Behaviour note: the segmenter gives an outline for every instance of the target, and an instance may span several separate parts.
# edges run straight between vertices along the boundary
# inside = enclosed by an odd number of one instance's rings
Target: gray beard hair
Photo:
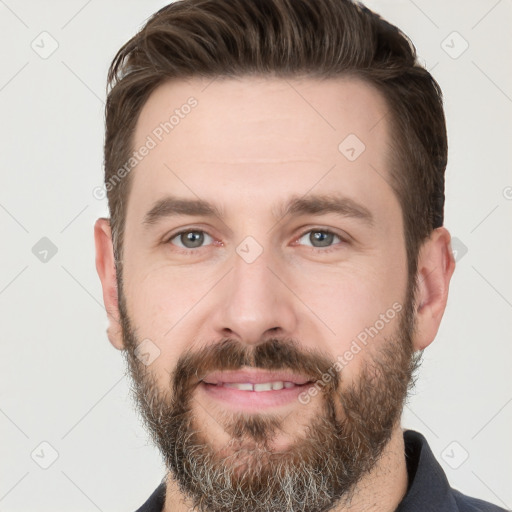
[[[199,430],[187,429],[179,432],[175,445],[181,458],[181,470],[172,458],[167,460],[182,492],[193,499],[193,507],[202,512],[263,512],[328,511],[343,497],[345,502],[350,502],[355,475],[341,460],[334,457],[325,458],[326,452],[337,452],[336,447],[347,446],[351,443],[343,437],[342,430],[333,432],[333,423],[321,416],[309,428],[310,436],[295,442],[286,452],[277,454],[262,444],[234,440],[226,447],[227,455],[219,457],[209,446]],[[357,470],[370,469],[375,460],[368,456],[365,469],[362,465]],[[361,460],[361,453],[351,453],[356,459]]]
[[[224,429],[230,436],[230,442],[220,450],[215,450],[201,428],[191,408],[194,387],[189,385],[194,365],[206,359],[199,350],[189,360],[180,358],[172,375],[169,389],[161,391],[152,372],[133,355],[139,340],[126,315],[122,322],[126,346],[125,354],[134,384],[134,396],[151,435],[181,492],[198,512],[327,512],[335,507],[349,505],[360,479],[375,467],[388,443],[399,420],[409,390],[414,384],[413,374],[419,366],[422,353],[414,353],[411,340],[412,318],[410,304],[393,339],[382,339],[377,346],[365,349],[377,352],[362,365],[356,382],[342,390],[338,374],[331,385],[322,390],[323,415],[319,412],[308,426],[304,437],[297,437],[283,453],[271,451],[270,442],[285,419],[278,415],[264,414],[233,414],[225,419]],[[232,368],[241,367],[236,356],[247,357],[243,363],[271,370],[272,352],[276,346],[288,347],[286,340],[271,339],[259,345],[249,355],[249,348],[230,340],[226,341]],[[295,352],[291,341],[291,354],[306,360],[308,356]],[[336,403],[342,407],[343,417],[337,418]],[[258,361],[256,354],[264,354]],[[276,363],[276,368],[287,366]]]

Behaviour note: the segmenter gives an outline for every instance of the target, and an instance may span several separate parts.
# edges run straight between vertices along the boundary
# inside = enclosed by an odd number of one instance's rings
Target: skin
[[[139,148],[155,128],[193,95],[199,103],[131,172],[133,182],[128,201],[124,247],[123,276],[127,310],[141,339],[148,338],[160,349],[160,356],[149,366],[161,390],[165,388],[179,356],[189,348],[212,344],[227,336],[253,346],[268,334],[297,338],[302,348],[319,350],[334,360],[348,349],[352,340],[396,303],[404,302],[407,284],[407,267],[401,207],[390,185],[388,161],[392,136],[385,118],[386,103],[378,91],[357,79],[274,79],[252,78],[168,82],[155,90],[143,108],[135,128],[134,147]],[[446,305],[449,284],[455,265],[450,248],[450,233],[444,228],[437,228],[423,244],[418,259],[419,288],[416,300],[416,328],[413,339],[414,350],[425,349],[435,338]],[[378,465],[359,482],[350,510],[394,510],[408,489],[402,428],[398,423]],[[107,336],[116,349],[125,349],[119,321],[117,286],[109,219],[98,219],[95,225],[96,262],[110,323]],[[373,224],[331,213],[274,218],[272,211],[292,197],[334,193],[350,198],[371,212]],[[166,194],[214,202],[224,213],[223,218],[199,216],[173,216],[149,227],[142,222],[147,211]],[[320,408],[319,395],[305,407],[296,402],[275,409],[285,420],[272,448],[284,451],[298,433],[303,433]],[[221,423],[226,406],[207,398],[199,389],[194,397],[195,412],[214,447],[221,449],[230,440]],[[376,346],[397,328],[398,319],[391,320],[343,370],[346,384],[356,382],[362,363],[373,355]],[[187,229],[206,231],[205,246],[182,253],[179,239],[170,236]],[[367,148],[354,162],[349,161],[337,148],[348,134],[356,134]],[[247,236],[252,236],[264,250],[250,265],[235,250]],[[186,511],[187,502],[169,477],[165,510]],[[323,229],[339,234],[330,247],[312,247],[308,232]]]

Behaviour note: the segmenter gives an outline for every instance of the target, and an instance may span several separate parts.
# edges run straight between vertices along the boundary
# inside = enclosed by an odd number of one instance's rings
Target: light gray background
[[[93,224],[97,217],[107,215],[107,201],[94,199],[91,191],[102,183],[103,104],[107,68],[116,51],[164,1],[52,1],[0,0],[0,36],[2,63],[0,71],[1,150],[0,222],[2,243],[0,273],[1,342],[0,375],[0,511],[134,511],[154,489],[165,472],[156,449],[152,447],[133,408],[122,358],[106,339],[106,316],[94,263]],[[392,0],[368,2],[369,6],[403,29],[412,38],[422,59],[444,89],[450,146],[447,180],[446,226],[459,241],[459,260],[452,282],[446,314],[436,341],[426,351],[420,379],[404,413],[403,425],[424,433],[454,488],[508,508],[512,507],[512,385],[510,380],[512,296],[512,183],[510,146],[512,141],[512,78],[510,69],[512,9],[511,0],[450,1]],[[59,251],[42,263],[31,250],[42,237],[48,237]],[[55,52],[44,60],[38,53],[51,50],[52,38],[59,44]]]

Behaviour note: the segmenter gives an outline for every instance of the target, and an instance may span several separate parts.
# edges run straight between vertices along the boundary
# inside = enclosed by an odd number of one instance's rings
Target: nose
[[[233,268],[224,280],[213,315],[213,326],[217,336],[236,338],[246,344],[257,344],[269,336],[292,337],[295,331],[298,317],[295,308],[293,293],[287,288],[284,269],[279,266],[278,261],[265,251],[257,259],[249,263],[237,254],[233,255]]]

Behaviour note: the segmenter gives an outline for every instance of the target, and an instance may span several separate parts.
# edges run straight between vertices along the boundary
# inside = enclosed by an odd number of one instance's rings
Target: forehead
[[[143,216],[142,205],[148,206],[165,192],[174,194],[178,190],[185,196],[208,196],[225,191],[238,191],[237,196],[267,202],[284,194],[301,195],[313,188],[324,192],[336,189],[355,196],[363,194],[369,200],[379,192],[391,193],[388,166],[390,142],[385,100],[374,87],[357,78],[315,79],[291,79],[256,77],[171,80],[158,87],[150,96],[140,113],[133,138],[133,149],[139,152],[145,146],[149,148],[131,173],[133,182],[129,201]]]

